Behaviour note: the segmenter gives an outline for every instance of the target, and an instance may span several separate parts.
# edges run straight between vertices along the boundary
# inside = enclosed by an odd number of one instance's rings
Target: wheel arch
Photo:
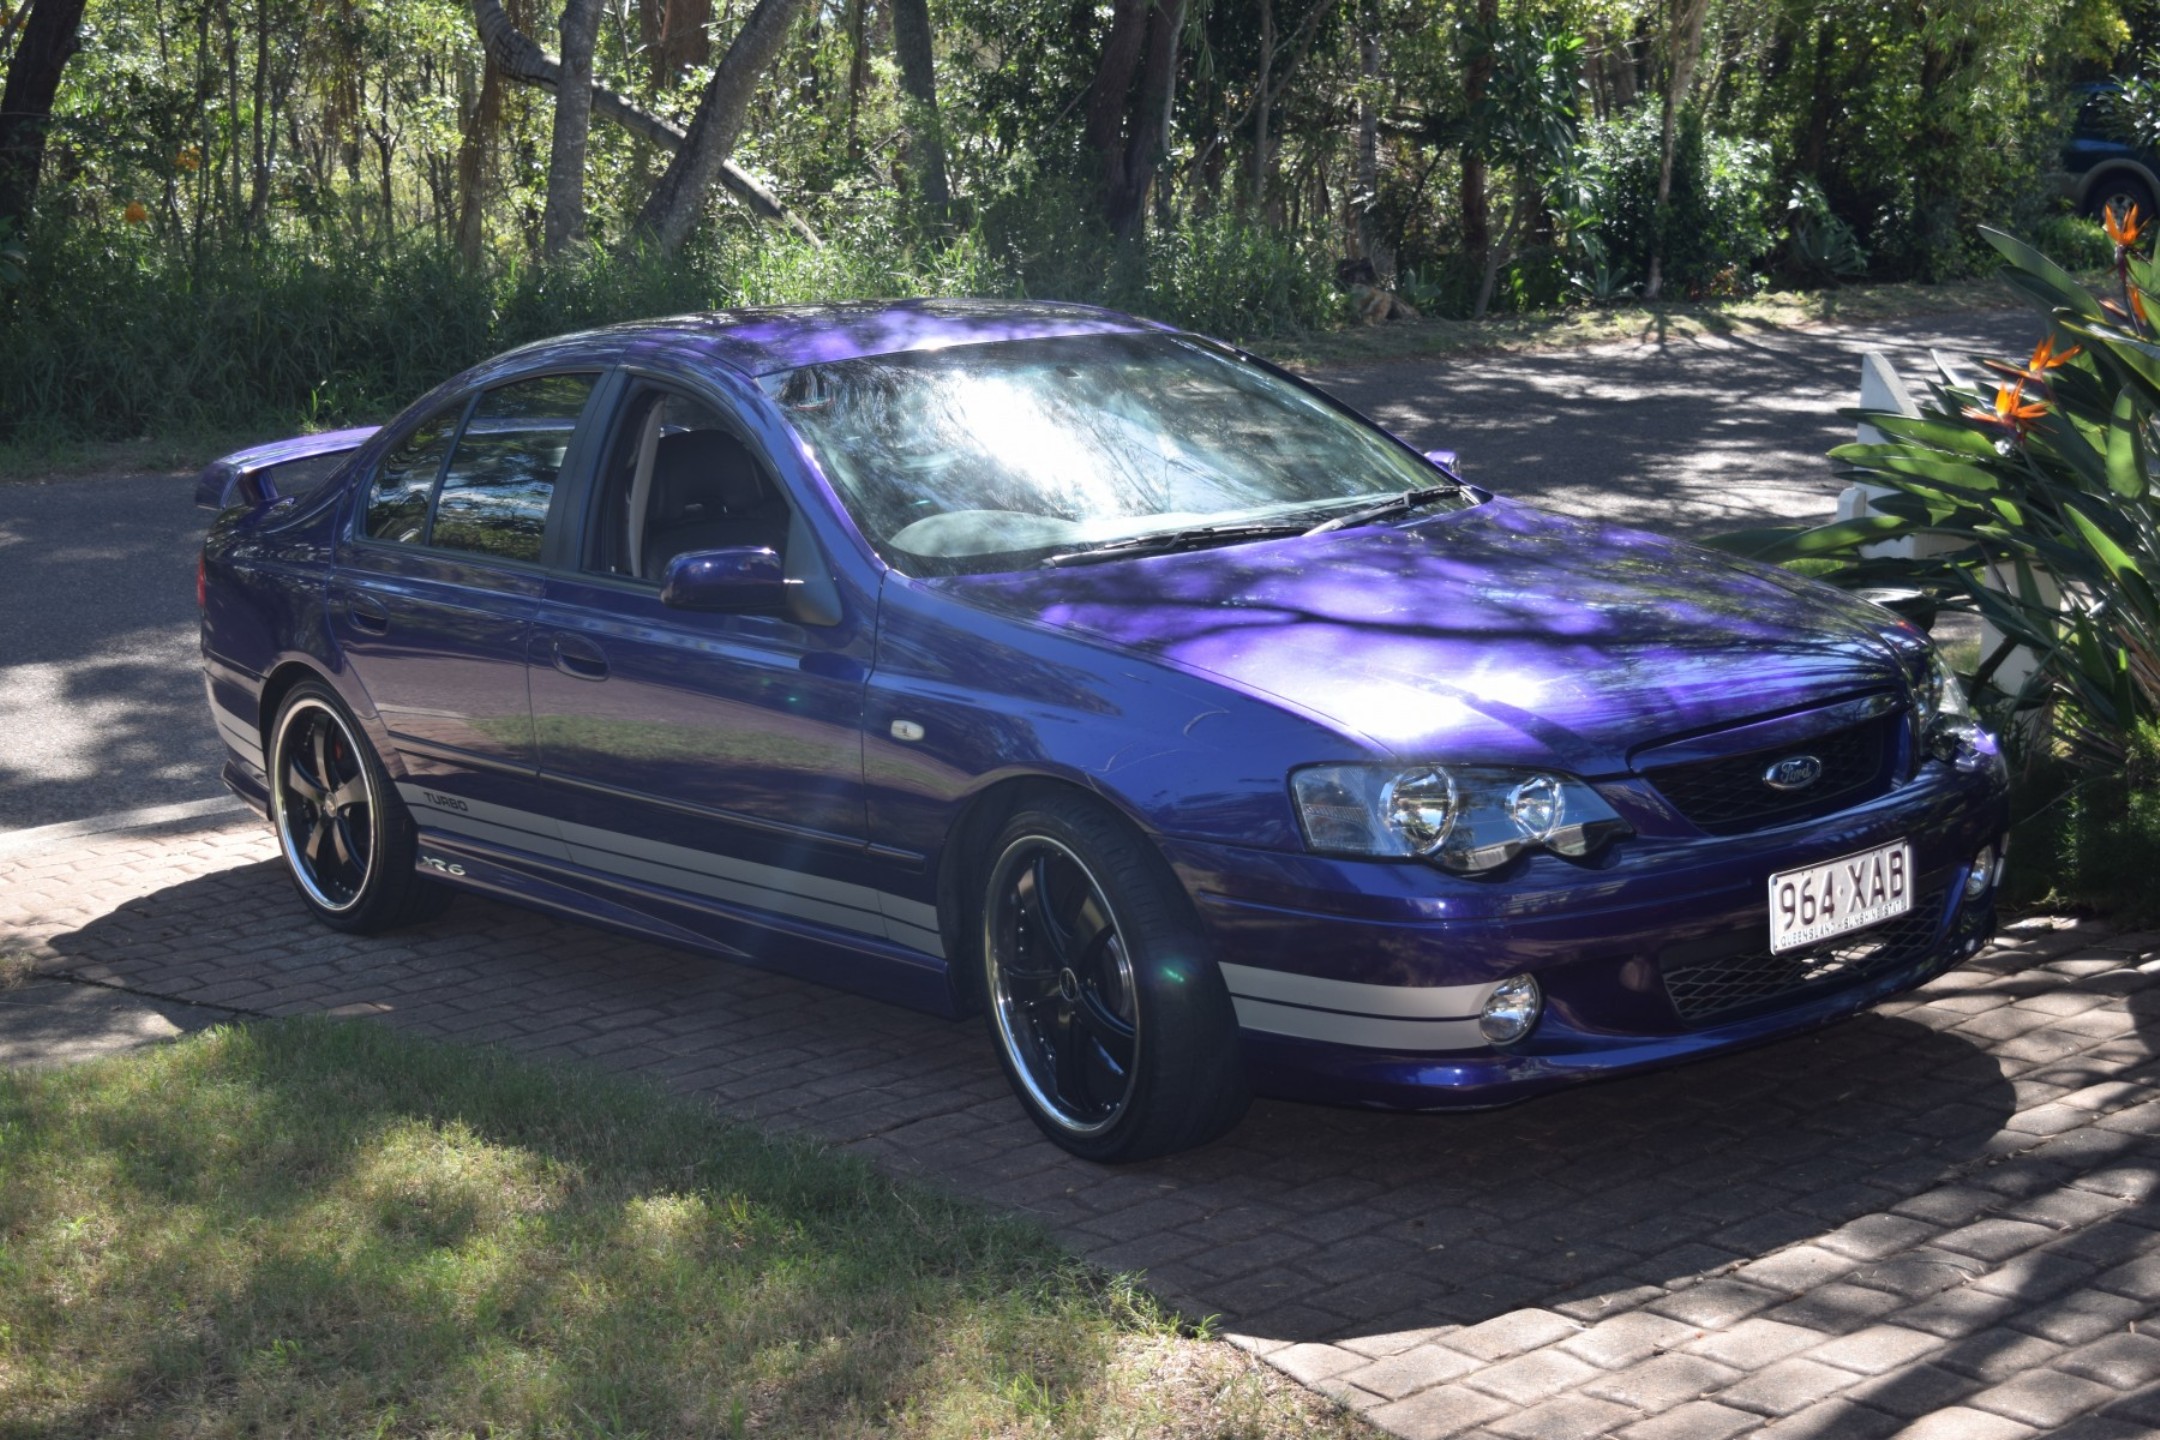
[[[1078,796],[1113,813],[1169,874],[1179,895],[1186,893],[1156,844],[1152,828],[1117,794],[1066,776],[1040,772],[1004,776],[967,796],[948,828],[936,859],[935,897],[955,1007],[959,1013],[973,1013],[981,1004],[973,892],[990,858],[986,849],[1013,815],[1036,797],[1059,795]]]
[[[2160,173],[2133,157],[2117,156],[2100,161],[2084,174],[2079,186],[2077,207],[2080,214],[2092,215],[2099,196],[2111,176],[2125,175],[2141,183],[2154,197],[2160,197]]]

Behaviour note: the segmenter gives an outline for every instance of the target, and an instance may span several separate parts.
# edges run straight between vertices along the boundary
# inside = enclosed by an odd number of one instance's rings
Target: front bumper
[[[1826,818],[1737,836],[1637,835],[1584,864],[1538,854],[1487,878],[1462,878],[1421,863],[1372,863],[1171,840],[1163,849],[1190,893],[1235,997],[1250,1081],[1261,1094],[1394,1109],[1468,1108],[1503,1104],[1566,1085],[1733,1049],[1830,1023],[1918,985],[1974,954],[1994,930],[1993,890],[1968,903],[1962,893],[1976,853],[2004,839],[2008,801],[1999,775],[1965,775],[1933,763],[1879,799]],[[1753,1000],[1684,1016],[1667,981],[1708,958],[1745,967],[1768,953],[1768,875],[1903,839],[1912,843],[1916,874],[1914,916],[1898,922],[1899,940],[1863,960]],[[1482,996],[1504,977],[1534,974],[1545,994],[1545,1011],[1529,1036],[1507,1047],[1486,1044],[1475,1023]]]

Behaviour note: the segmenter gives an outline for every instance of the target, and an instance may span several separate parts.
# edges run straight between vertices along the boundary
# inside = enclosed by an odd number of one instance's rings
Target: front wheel
[[[1196,1146],[1220,1136],[1240,1120],[1248,1101],[1231,1000],[1162,862],[1122,820],[1081,797],[1056,796],[1017,812],[991,847],[981,904],[983,987],[988,1021],[1005,1072],[1032,1119],[1056,1144],[1090,1161],[1132,1161]]]
[[[272,821],[287,869],[308,908],[325,924],[351,933],[374,933],[440,913],[452,897],[446,888],[426,881],[415,872],[417,830],[383,767],[338,696],[326,685],[310,679],[294,687],[279,707],[270,745]]]

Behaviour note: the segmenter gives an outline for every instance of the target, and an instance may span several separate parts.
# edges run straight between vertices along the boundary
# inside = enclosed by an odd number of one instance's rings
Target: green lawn
[[[1038,1230],[888,1179],[869,1166],[809,1143],[773,1139],[630,1083],[409,1038],[368,1023],[291,1021],[227,1028],[78,1069],[0,1074],[0,1436],[1050,1435],[1339,1436],[1371,1433],[1223,1343],[1182,1332],[1127,1278],[1104,1277],[1064,1257]]]

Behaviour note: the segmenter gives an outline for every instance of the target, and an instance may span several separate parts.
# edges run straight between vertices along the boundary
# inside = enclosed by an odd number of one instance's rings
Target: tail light
[[[199,553],[195,588],[198,610],[207,609],[207,580],[206,555]]]

